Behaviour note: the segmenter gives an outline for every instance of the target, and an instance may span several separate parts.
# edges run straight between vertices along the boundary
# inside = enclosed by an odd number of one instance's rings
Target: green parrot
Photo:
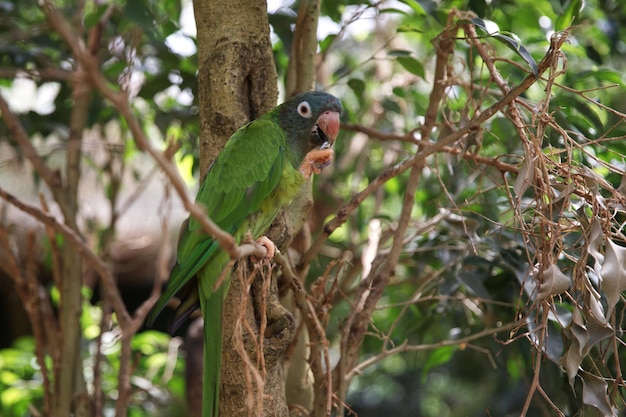
[[[339,116],[342,110],[341,102],[335,97],[325,92],[307,92],[292,97],[268,113],[238,129],[227,142],[223,150],[210,167],[198,191],[196,202],[205,206],[207,215],[221,228],[231,234],[239,245],[249,234],[254,239],[259,239],[269,227],[280,209],[292,201],[305,181],[332,161],[333,152],[332,145],[339,132]],[[170,331],[174,332],[194,310],[200,307],[204,321],[203,417],[217,417],[219,408],[219,385],[222,344],[222,305],[228,289],[229,278],[217,289],[213,288],[230,260],[229,256],[212,237],[203,231],[198,221],[190,216],[182,225],[178,245],[176,263],[171,271],[167,287],[148,317],[148,324],[152,325],[155,319],[174,295],[178,294],[181,302],[170,324]]]

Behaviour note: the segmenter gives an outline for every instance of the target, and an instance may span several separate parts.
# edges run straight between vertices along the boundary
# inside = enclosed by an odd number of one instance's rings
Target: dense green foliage
[[[626,289],[626,239],[623,227],[626,208],[626,102],[623,97],[626,61],[626,8],[618,1],[506,1],[385,2],[323,1],[320,24],[318,86],[342,98],[345,126],[336,144],[336,160],[316,179],[313,235],[352,197],[375,183],[378,176],[423,150],[421,127],[429,105],[440,33],[456,24],[453,56],[448,60],[445,98],[439,103],[437,125],[428,139],[434,143],[469,124],[506,95],[501,86],[513,88],[534,72],[549,48],[552,34],[567,29],[569,38],[553,68],[521,95],[514,108],[504,106],[467,136],[425,159],[400,259],[374,313],[361,350],[361,364],[350,387],[347,404],[362,417],[383,415],[436,417],[532,415],[605,416],[624,406],[622,327],[624,308],[621,292]],[[107,15],[98,52],[107,81],[127,86],[151,140],[163,148],[172,140],[182,145],[176,159],[185,176],[197,175],[196,60],[167,46],[165,39],[179,30],[180,4],[176,1],[139,1],[115,6],[87,4],[84,15],[73,16],[87,31]],[[357,286],[389,255],[409,180],[408,171],[390,178],[366,197],[326,242],[307,277],[330,293],[327,333],[331,352],[338,355],[343,326],[354,305]],[[44,17],[34,1],[0,3],[0,82],[6,93],[19,77],[33,78],[40,89],[51,81],[60,87],[48,113],[30,107],[19,115],[31,138],[64,144],[72,100],[65,68],[72,54],[55,33],[45,29]],[[146,332],[135,335],[132,350],[137,354],[129,416],[156,409],[161,402],[182,403],[183,381],[181,357],[177,357],[176,343],[161,333]],[[41,407],[41,381],[37,376],[33,340],[27,338],[0,352],[0,411],[4,417],[28,415],[28,406]],[[121,146],[109,156],[134,174],[136,182],[125,186],[140,187],[145,173],[127,127],[105,99],[95,94],[89,112],[89,127],[106,134],[106,124],[116,124],[123,140],[104,138]],[[93,355],[97,338],[111,337],[111,345],[104,349],[103,387],[107,401],[113,401],[115,387],[116,355],[114,326],[101,334],[98,307],[86,302],[83,321],[85,362]],[[284,81],[298,6],[287,4],[269,14],[279,80]],[[113,207],[120,182],[110,166],[90,160]],[[85,232],[103,247],[110,224],[91,224]],[[490,68],[466,30],[474,26],[481,46],[495,67]],[[14,142],[0,123],[0,141]],[[65,1],[67,16],[72,16],[72,5]]]
[[[147,411],[152,415],[173,415],[184,412],[185,407],[183,402],[185,385],[182,377],[184,369],[184,360],[180,350],[182,341],[160,332],[152,331],[145,331],[133,337],[132,348],[134,353],[133,392],[128,408],[128,416],[145,416]],[[13,417],[33,415],[35,411],[42,408],[42,380],[38,365],[35,359],[35,345],[32,337],[24,337],[15,341],[11,348],[0,349],[0,414],[4,417]],[[88,370],[86,377],[90,390],[94,389],[94,378],[99,378],[104,397],[104,415],[111,415],[115,409],[115,395],[117,388],[117,376],[120,370],[120,334],[115,325],[105,331],[101,331],[102,309],[87,302],[84,306],[81,321],[84,338],[84,351],[83,366]],[[98,358],[101,374],[97,376],[93,374],[94,364],[98,350],[102,356]],[[47,366],[53,365],[48,361]]]

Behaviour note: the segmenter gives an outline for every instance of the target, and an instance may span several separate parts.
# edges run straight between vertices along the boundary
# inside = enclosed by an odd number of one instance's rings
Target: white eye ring
[[[307,118],[307,119],[312,117],[312,113],[311,108],[308,102],[304,101],[299,104],[297,108],[298,112],[302,117]]]

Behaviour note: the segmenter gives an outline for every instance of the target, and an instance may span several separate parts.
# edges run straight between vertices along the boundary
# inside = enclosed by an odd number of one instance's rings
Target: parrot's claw
[[[323,149],[315,149],[309,152],[305,157],[304,161],[300,167],[300,171],[305,177],[307,180],[313,174],[319,174],[323,168],[329,165],[333,160],[334,151],[333,148],[327,148]]]
[[[273,259],[274,256],[276,252],[276,248],[274,243],[266,236],[262,236],[255,241],[255,242],[265,248],[267,252],[265,256],[265,259]]]
[[[273,259],[274,256],[276,251],[276,248],[273,242],[266,236],[262,236],[256,240],[256,243],[265,247],[267,251],[267,253],[265,257],[268,259]]]

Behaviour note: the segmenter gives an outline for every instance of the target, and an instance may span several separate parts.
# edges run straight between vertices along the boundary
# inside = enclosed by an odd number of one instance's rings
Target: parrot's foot
[[[305,177],[307,180],[313,174],[319,174],[323,168],[327,166],[331,163],[333,159],[334,151],[332,148],[327,148],[325,149],[315,149],[309,152],[305,157],[304,161],[300,167],[300,171]]]
[[[268,260],[272,260],[276,252],[276,247],[274,243],[266,236],[262,236],[253,241],[258,245],[262,246],[266,249],[266,253],[261,260],[265,259]],[[253,240],[251,233],[248,231],[245,236],[243,242],[251,243]],[[259,261],[258,257],[254,255],[249,255],[253,262],[257,262]]]
[[[276,251],[276,248],[273,242],[266,236],[262,236],[256,240],[256,243],[266,248],[267,253],[265,257],[265,259],[273,259],[274,256]]]

